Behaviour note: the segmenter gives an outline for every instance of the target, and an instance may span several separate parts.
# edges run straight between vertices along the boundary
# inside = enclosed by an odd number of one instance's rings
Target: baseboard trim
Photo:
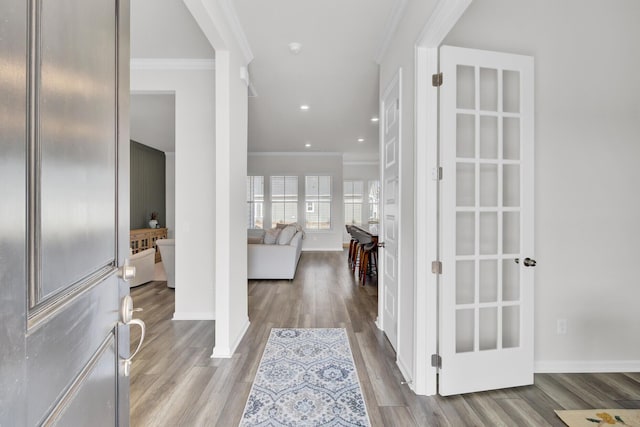
[[[215,320],[215,313],[211,312],[174,312],[172,320]]]
[[[398,357],[396,361],[396,364],[404,378],[405,382],[406,382],[410,389],[414,391],[414,387],[413,376],[400,357]]]
[[[342,247],[338,248],[302,248],[302,252],[340,252],[344,251]]]
[[[218,346],[214,346],[211,358],[231,358],[234,354],[241,341],[245,335],[250,325],[248,317],[244,326],[241,332],[234,343],[230,347],[226,348],[221,348]]]
[[[536,361],[534,364],[534,373],[601,373],[624,372],[640,372],[640,360],[606,361],[607,360],[586,361],[582,360],[578,361]]]

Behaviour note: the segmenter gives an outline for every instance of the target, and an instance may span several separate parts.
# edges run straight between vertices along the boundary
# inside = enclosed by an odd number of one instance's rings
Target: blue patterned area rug
[[[286,426],[297,427],[326,426],[370,426],[369,420],[345,328],[319,329],[272,329],[246,405],[240,426]]]

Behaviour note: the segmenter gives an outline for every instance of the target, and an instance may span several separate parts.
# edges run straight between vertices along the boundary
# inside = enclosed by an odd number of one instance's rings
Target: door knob
[[[121,361],[125,376],[129,376],[131,367],[132,360],[140,350],[145,338],[146,326],[144,322],[140,319],[134,319],[132,313],[142,311],[142,308],[133,309],[133,301],[130,295],[126,295],[123,299],[121,309],[121,320],[123,324],[131,326],[132,325],[137,325],[141,330],[141,336],[137,347],[133,353],[127,358]]]
[[[523,261],[523,265],[526,267],[535,267],[537,263],[536,260],[526,257]]]
[[[380,242],[376,245],[379,247],[384,248],[385,246],[385,242]]]
[[[136,272],[136,267],[131,265],[129,265],[129,260],[125,258],[125,262],[123,266],[119,268],[118,273],[118,275],[123,281],[128,282],[132,279],[135,278]]]

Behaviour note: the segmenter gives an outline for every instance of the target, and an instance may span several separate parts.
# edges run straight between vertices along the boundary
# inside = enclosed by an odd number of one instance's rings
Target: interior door
[[[440,354],[442,358],[439,383],[439,394],[446,395],[524,385],[533,383],[533,265],[533,163],[534,157],[533,122],[533,58],[522,56],[444,46],[440,50],[440,64],[444,82],[440,90],[440,148],[443,173],[441,200],[441,251],[442,257]]]
[[[399,230],[400,183],[399,171],[400,151],[400,101],[401,75],[400,70],[383,95],[381,105],[382,121],[381,130],[382,140],[380,157],[381,161],[381,189],[382,211],[380,218],[381,233],[383,245],[378,256],[382,281],[379,287],[379,310],[382,320],[381,327],[386,334],[393,348],[397,350],[398,336],[398,296]]]
[[[128,2],[115,0],[3,0],[0,11],[4,23],[0,26],[1,137],[2,214],[0,218],[0,266],[2,285],[0,343],[2,366],[0,374],[0,425],[76,425],[128,425],[128,382],[121,359],[129,356],[128,327],[119,322],[121,302],[128,293],[128,285],[118,277],[118,267],[128,255],[128,54]]]

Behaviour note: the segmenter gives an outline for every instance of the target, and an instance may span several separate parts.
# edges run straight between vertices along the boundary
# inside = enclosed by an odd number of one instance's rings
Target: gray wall
[[[165,193],[166,186],[165,173],[165,154],[161,151],[157,150],[131,140],[130,187],[130,229],[148,228],[151,212],[159,212],[158,218],[160,227],[166,226]]]
[[[637,262],[640,233],[640,199],[637,188],[640,181],[640,81],[639,77],[640,2],[633,0],[576,0],[552,1],[477,0],[473,2],[444,42],[449,45],[525,54],[535,57],[535,171],[535,185],[536,295],[535,324],[536,370],[544,371],[636,370],[640,368],[640,311],[638,307],[640,296]],[[567,334],[557,335],[557,319],[567,319]]]

